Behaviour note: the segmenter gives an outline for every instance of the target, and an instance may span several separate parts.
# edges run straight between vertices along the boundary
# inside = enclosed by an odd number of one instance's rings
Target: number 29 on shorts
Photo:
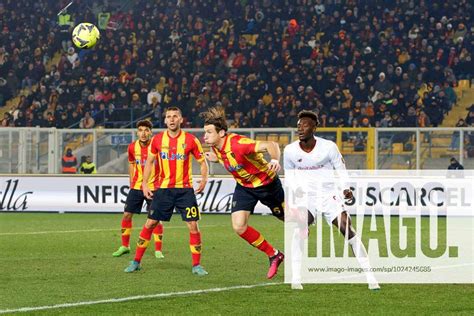
[[[200,214],[198,208],[194,206],[192,207],[186,207],[186,218],[200,218]]]

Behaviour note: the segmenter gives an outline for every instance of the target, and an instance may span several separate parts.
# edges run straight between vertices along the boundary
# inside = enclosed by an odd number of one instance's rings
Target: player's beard
[[[312,132],[304,133],[304,132],[300,134],[299,132],[298,134],[298,138],[301,142],[305,142],[306,143],[310,141],[314,136],[314,130],[310,131]]]
[[[304,135],[298,135],[299,140],[302,142],[308,142],[311,138],[312,135],[310,134],[311,135],[306,135],[302,134]]]

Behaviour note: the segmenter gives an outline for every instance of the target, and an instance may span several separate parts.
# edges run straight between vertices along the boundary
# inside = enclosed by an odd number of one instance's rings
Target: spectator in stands
[[[417,127],[429,127],[431,126],[431,122],[430,119],[423,110],[421,110],[418,116],[417,125]]]
[[[466,117],[465,121],[468,127],[474,123],[474,104],[472,104],[467,110],[469,111]]]
[[[14,126],[17,127],[25,127],[26,125],[26,120],[25,115],[23,111],[19,111],[17,117],[14,121]]]
[[[95,125],[95,121],[91,116],[89,111],[86,111],[84,117],[80,120],[79,127],[85,129],[89,129],[94,127]]]
[[[4,113],[4,116],[2,120],[1,121],[0,126],[3,127],[7,127],[12,126],[13,121],[13,117],[10,113],[6,112],[8,113]]]
[[[456,131],[454,132],[453,133],[450,148],[450,150],[455,150],[459,149],[460,143],[460,137],[459,132]],[[460,128],[468,126],[465,121],[463,118],[459,119],[456,125],[456,127]]]
[[[374,85],[374,87],[375,91],[385,95],[386,94],[390,95],[391,92],[393,87],[389,80],[385,78],[387,77],[386,76],[384,72],[381,72],[379,75],[378,80]]]
[[[164,0],[154,1],[136,0],[133,12],[142,12],[138,15],[117,12],[98,3],[96,12],[107,12],[100,19],[103,28],[105,24],[116,30],[102,30],[103,38],[93,52],[69,50],[70,42],[66,41],[65,54],[54,71],[46,74],[44,61],[60,50],[61,41],[51,37],[60,27],[43,22],[57,18],[51,15],[60,4],[44,0],[38,0],[38,6],[29,6],[27,0],[20,0],[7,3],[3,22],[12,27],[6,32],[5,42],[14,44],[6,47],[7,58],[16,61],[2,67],[0,51],[0,74],[8,74],[11,69],[21,83],[12,82],[12,87],[19,84],[31,90],[36,82],[48,87],[46,101],[52,89],[58,92],[58,104],[77,103],[93,91],[97,92],[93,101],[104,103],[105,108],[112,104],[119,108],[135,94],[139,97],[130,108],[140,107],[143,114],[151,116],[155,113],[151,100],[154,95],[162,107],[172,104],[184,105],[187,124],[197,127],[198,121],[195,117],[194,98],[201,98],[203,108],[228,100],[227,114],[233,119],[234,112],[249,113],[253,106],[257,108],[258,126],[280,126],[288,122],[280,117],[299,110],[297,103],[327,113],[326,125],[349,125],[349,109],[354,109],[357,101],[366,114],[352,112],[353,118],[367,117],[371,125],[380,124],[387,111],[400,113],[397,124],[409,127],[407,108],[413,105],[416,112],[425,111],[434,126],[440,124],[456,99],[450,86],[456,84],[457,80],[472,77],[472,25],[469,2],[448,0],[443,5],[444,19],[439,16],[439,7],[427,2],[406,1],[382,2],[333,2],[315,1],[311,6],[299,2],[291,3],[289,11],[283,14],[279,2],[224,2],[218,6],[211,0],[188,0],[187,6],[178,8]],[[34,40],[17,41],[10,30],[21,26],[34,35],[30,38],[45,38],[44,45],[40,45]],[[430,97],[434,94],[436,106],[428,108],[421,92],[421,101],[417,104],[417,91],[424,84]],[[88,10],[71,10],[70,21],[88,19]],[[80,119],[88,113],[98,124],[100,112],[86,106],[86,111],[77,110]],[[30,20],[10,13],[20,9],[35,17]],[[28,99],[28,107],[43,97],[35,91]],[[440,91],[433,92],[436,86],[443,87],[444,97]],[[243,17],[233,12],[247,12]],[[372,116],[369,101],[374,103]],[[151,12],[160,12],[157,19]],[[52,114],[57,118],[61,117],[59,112]],[[193,16],[187,8],[193,8]],[[377,102],[379,93],[383,97]],[[240,123],[246,121],[245,114]],[[109,122],[103,118],[101,124]],[[268,109],[273,102],[274,108]]]

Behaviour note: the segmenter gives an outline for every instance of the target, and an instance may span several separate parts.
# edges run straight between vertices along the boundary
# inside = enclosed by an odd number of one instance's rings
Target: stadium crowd
[[[197,114],[211,106],[222,104],[234,127],[274,127],[295,126],[298,112],[304,108],[318,111],[323,127],[347,126],[408,127],[438,126],[456,101],[453,86],[461,79],[471,79],[474,66],[472,60],[473,37],[471,32],[473,5],[467,0],[437,2],[406,0],[383,1],[297,0],[226,1],[222,0],[152,1],[138,0],[121,11],[102,6],[104,2],[84,1],[73,5],[65,12],[72,23],[58,23],[57,13],[68,1],[37,0],[33,5],[27,5],[28,0],[4,0],[0,5],[0,93],[3,97],[0,103],[17,94],[20,89],[34,90],[31,94],[22,97],[14,109],[3,118],[1,126],[45,126],[90,128],[96,126],[121,127],[143,116],[150,116],[159,128],[162,124],[162,110],[171,105],[183,108],[186,127],[202,127],[202,121]],[[68,39],[73,25],[83,21],[96,21],[103,37],[93,50],[77,50]],[[46,71],[46,66],[57,50],[62,54],[59,62]]]

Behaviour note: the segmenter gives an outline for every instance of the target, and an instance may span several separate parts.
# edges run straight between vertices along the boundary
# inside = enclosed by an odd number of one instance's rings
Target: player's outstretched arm
[[[266,152],[270,155],[271,159],[271,160],[268,165],[271,171],[278,172],[281,168],[279,161],[280,161],[281,152],[279,146],[276,142],[268,141],[260,141],[262,142],[257,142],[257,144],[255,150],[256,152],[260,152],[262,153]]]
[[[196,194],[203,192],[207,183],[208,177],[208,165],[206,159],[203,159],[200,163],[201,179],[199,183],[199,186],[195,191]]]
[[[151,199],[153,197],[153,193],[152,192],[148,186],[148,183],[151,172],[154,167],[155,157],[154,155],[149,154],[146,161],[144,171],[143,170],[143,175],[142,190],[144,195],[147,199]]]

